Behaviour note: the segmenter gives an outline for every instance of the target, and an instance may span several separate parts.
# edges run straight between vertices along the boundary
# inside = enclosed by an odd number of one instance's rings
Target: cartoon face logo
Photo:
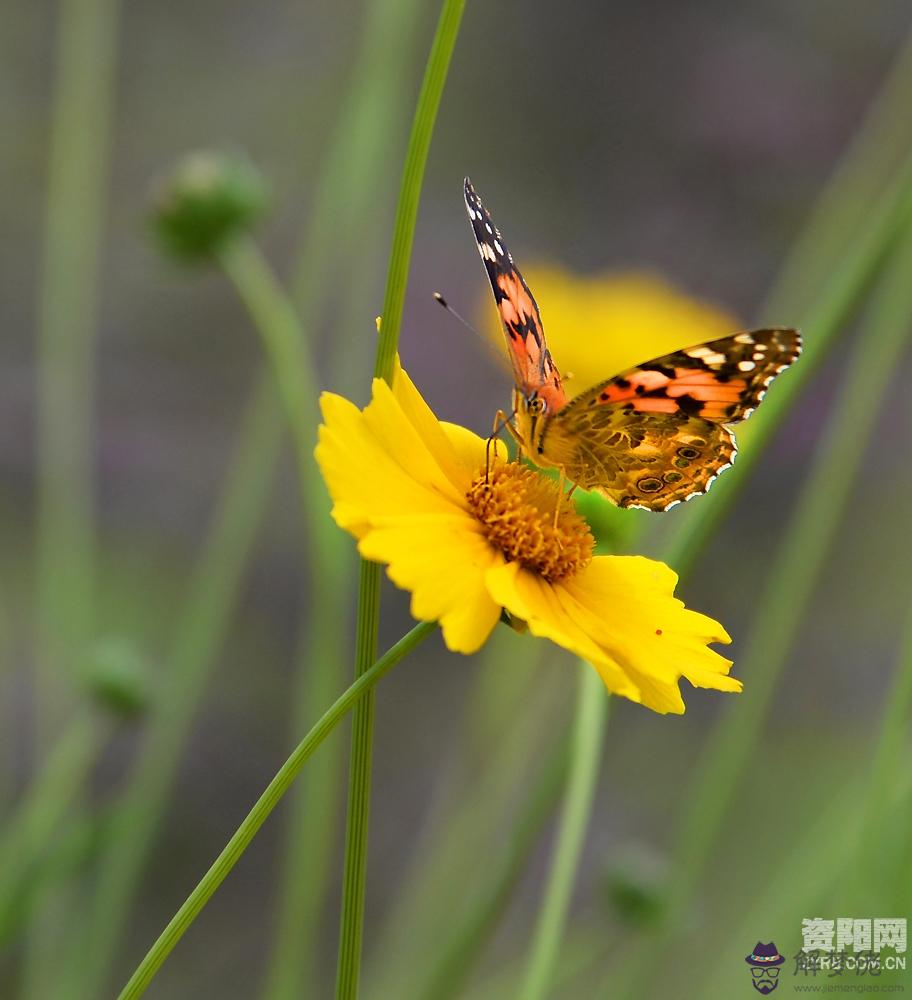
[[[750,955],[744,959],[750,967],[753,988],[763,995],[768,995],[776,989],[779,983],[778,979],[781,965],[785,962],[785,958],[779,953],[775,944],[771,942],[766,944],[758,942]]]

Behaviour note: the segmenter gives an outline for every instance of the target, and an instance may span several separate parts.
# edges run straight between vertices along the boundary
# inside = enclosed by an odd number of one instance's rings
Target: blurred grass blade
[[[485,863],[485,878],[479,881],[463,915],[456,919],[448,937],[432,956],[431,968],[424,986],[414,994],[422,1000],[452,1000],[461,996],[478,957],[506,907],[525,868],[532,850],[555,807],[566,779],[569,754],[569,741],[560,737],[556,746],[549,746],[543,776],[530,793],[519,817],[515,821],[497,857]]]
[[[860,228],[864,227],[869,207],[876,202],[882,190],[899,171],[912,146],[912,117],[909,113],[909,96],[912,92],[912,38],[910,34],[847,149],[840,158],[838,166],[793,245],[782,269],[782,276],[768,302],[766,312],[771,318],[811,313],[820,286],[826,283],[829,275]]]
[[[737,667],[745,682],[745,695],[730,705],[706,744],[692,786],[682,799],[687,803],[685,817],[674,843],[674,860],[667,890],[661,933],[666,935],[692,899],[733,795],[764,724],[779,680],[825,559],[835,539],[857,472],[864,458],[880,406],[912,329],[912,229],[909,225],[878,290],[847,369],[847,374],[790,520],[782,533]],[[633,965],[639,969],[632,995],[641,993],[656,941],[644,942]]]
[[[262,825],[290,787],[303,766],[328,735],[355,704],[394,666],[436,629],[436,623],[418,623],[368,669],[329,707],[284,763],[240,825],[223,850],[150,949],[119,995],[119,1000],[133,1000],[142,995],[167,957],[238,861]]]
[[[113,119],[120,5],[114,0],[62,0],[56,7],[55,79],[52,102],[43,245],[37,318],[37,482],[35,639],[33,672],[35,729],[40,750],[49,745],[74,699],[77,664],[93,632],[95,564],[93,406],[99,268],[103,241],[105,196],[110,168],[110,132]],[[53,904],[36,914],[25,955],[22,989],[24,997],[47,996],[50,961],[74,904],[66,897],[75,890],[59,884]]]
[[[570,769],[555,847],[542,902],[532,940],[525,980],[519,996],[524,1000],[545,1000],[549,993],[568,915],[572,893],[592,809],[609,703],[609,696],[598,673],[584,661],[576,665],[580,675],[577,708]]]
[[[0,928],[4,937],[14,928],[17,917],[21,919],[25,914],[12,912],[18,899],[28,896],[27,884],[40,875],[38,864],[57,833],[74,799],[78,798],[89,773],[109,735],[109,726],[90,712],[83,710],[63,730],[49,750],[40,773],[31,782],[14,812],[6,817],[0,838]]]
[[[390,996],[415,996],[428,960],[452,934],[457,903],[488,877],[488,871],[479,869],[478,858],[492,855],[504,838],[503,830],[512,827],[517,807],[529,794],[519,775],[530,775],[529,763],[542,755],[542,733],[566,727],[564,664],[554,664],[549,646],[503,629],[494,631],[481,653],[465,717],[453,739],[457,761],[465,774],[435,781],[440,810],[421,821],[422,836],[411,852],[410,865],[398,881],[395,900],[384,916],[378,936],[371,948],[363,995],[381,1000]],[[523,710],[516,712],[517,693],[521,691]],[[474,759],[467,760],[464,749],[471,747]],[[532,768],[533,783],[537,783],[538,771]]]
[[[327,383],[348,396],[368,378],[370,353],[358,336],[340,336],[337,332],[364,329],[364,341],[374,336],[370,303],[376,270],[368,265],[353,271],[346,265],[357,254],[366,262],[379,257],[385,233],[382,205],[386,191],[392,193],[396,158],[407,122],[406,91],[410,77],[404,68],[426,8],[417,0],[369,3],[362,42],[349,93],[338,115],[319,177],[311,193],[311,215],[303,237],[293,289],[294,302],[314,345],[333,278],[345,267],[344,295],[333,311],[333,335],[328,344]],[[322,912],[330,882],[343,798],[341,734],[333,736],[289,797],[275,924],[263,993],[264,1000],[291,1000],[317,992],[316,969],[321,942]],[[325,624],[344,621],[354,559],[348,544],[335,555],[336,586],[329,592],[316,577],[321,568],[313,556],[309,601],[302,614],[297,673],[290,723],[292,734],[302,733],[342,683],[342,657],[349,644],[341,628],[325,628]],[[325,492],[309,511],[313,532],[334,531]],[[400,52],[399,73],[388,73],[388,53],[395,46]]]
[[[102,861],[88,922],[88,939],[84,952],[84,976],[72,975],[57,996],[71,995],[88,1000],[104,995],[111,962],[117,955],[138,881],[159,825],[191,725],[228,626],[241,581],[270,494],[282,440],[283,421],[271,375],[262,374],[251,398],[223,491],[188,588],[165,671],[167,681],[149,719],[142,748],[112,822],[108,850]]]
[[[315,431],[319,418],[315,363],[294,306],[278,282],[258,246],[245,236],[225,246],[219,258],[241,297],[264,344],[294,444],[308,547],[302,554],[302,563],[307,567],[309,604],[305,614],[306,630],[298,691],[300,732],[305,729],[307,719],[327,703],[341,681],[343,649],[347,646],[342,626],[352,558],[348,540],[330,519],[327,494],[313,454]],[[333,749],[306,787],[306,802],[312,809],[302,843],[307,847],[322,847],[321,855],[298,860],[299,874],[315,873],[315,884],[303,879],[287,886],[284,913],[296,926],[281,925],[279,931],[283,960],[278,979],[270,989],[282,989],[286,995],[299,996],[302,950],[314,948],[312,939],[305,945],[296,934],[314,932],[315,909],[322,900],[321,886],[326,886],[327,854],[337,796],[339,764],[337,750]],[[313,815],[324,817],[323,822],[313,823]],[[301,900],[290,909],[290,900]],[[314,867],[322,862],[323,872]]]
[[[39,731],[51,732],[56,714],[49,707],[63,671],[65,684],[73,684],[74,658],[79,656],[91,634],[94,556],[92,417],[97,298],[110,153],[109,132],[113,115],[119,6],[116,0],[61,0],[58,9],[56,67],[38,322],[38,485],[38,596],[36,675],[40,698]]]
[[[392,382],[410,264],[411,253],[425,167],[439,105],[461,21],[465,0],[444,0],[418,100],[405,161],[397,208],[375,365],[374,376]],[[362,948],[371,776],[374,697],[370,691],[353,711],[345,858],[336,987],[337,1000],[354,1000],[358,993]],[[361,560],[356,638],[355,677],[361,676],[376,655],[380,592],[380,566]]]

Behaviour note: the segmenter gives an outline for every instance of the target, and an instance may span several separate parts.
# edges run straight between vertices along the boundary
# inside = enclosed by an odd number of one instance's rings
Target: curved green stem
[[[119,1000],[132,1000],[142,995],[167,957],[243,854],[257,832],[287,791],[307,760],[352,707],[396,664],[435,629],[435,623],[419,623],[355,681],[330,707],[295,749],[277,773],[199,883],[162,932],[119,995]]]
[[[445,0],[426,68],[413,123],[399,195],[375,367],[375,376],[392,382],[416,221],[427,156],[442,92],[461,21],[465,0]],[[374,699],[369,694],[353,712],[345,861],[336,989],[338,1000],[352,1000],[357,996],[361,961],[372,754]],[[359,591],[355,673],[358,678],[375,656],[380,594],[380,566],[362,560]]]
[[[548,994],[565,926],[576,875],[594,800],[609,699],[599,675],[587,663],[580,663],[579,689],[570,773],[558,830],[557,841],[531,947],[525,980],[520,994],[521,1000],[543,1000]]]

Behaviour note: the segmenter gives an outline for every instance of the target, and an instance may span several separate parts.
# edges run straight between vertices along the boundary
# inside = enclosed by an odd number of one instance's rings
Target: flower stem
[[[568,741],[562,734],[548,755],[540,779],[530,791],[520,814],[512,825],[508,842],[494,857],[485,862],[487,877],[463,914],[454,920],[454,929],[433,953],[434,961],[425,985],[414,993],[425,1000],[452,1000],[463,995],[465,985],[477,956],[507,905],[544,826],[552,814],[567,776],[569,752]]]
[[[100,721],[92,712],[84,709],[69,722],[47,753],[40,773],[32,782],[15,812],[6,818],[0,839],[0,944],[23,915],[19,893],[23,884],[38,876],[36,865],[43,857],[74,799],[78,794],[110,734],[110,727],[105,720]]]
[[[543,1000],[548,995],[565,926],[575,879],[593,804],[609,702],[601,678],[587,663],[577,665],[580,672],[574,736],[570,770],[553,857],[533,939],[523,987],[520,993],[521,1000]]]
[[[395,665],[435,629],[434,623],[418,623],[366,671],[362,673],[330,707],[299,744],[279,770],[212,865],[157,939],[119,995],[119,1000],[132,1000],[142,995],[169,954],[240,858],[263,823],[285,794],[305,763],[350,709]]]
[[[420,195],[430,142],[447,72],[459,29],[465,0],[445,0],[431,49],[412,126],[398,201],[374,375],[392,382]],[[336,990],[338,1000],[352,1000],[358,993],[362,944],[374,705],[373,694],[369,694],[353,712],[345,862]],[[363,561],[360,574],[355,675],[360,677],[375,653],[380,599],[380,566]]]
[[[92,394],[99,256],[103,237],[104,199],[109,170],[108,132],[113,110],[119,12],[117,0],[65,0],[59,6],[56,85],[52,125],[38,327],[38,594],[37,675],[39,691],[49,695],[56,672],[82,653],[90,631],[93,569]],[[39,719],[39,734],[53,732],[53,718]]]

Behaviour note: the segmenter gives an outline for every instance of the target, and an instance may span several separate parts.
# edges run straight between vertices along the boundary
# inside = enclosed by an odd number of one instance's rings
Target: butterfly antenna
[[[439,292],[433,292],[434,299],[449,313],[464,326],[477,336],[484,340],[486,339],[459,313],[449,305],[449,304]]]

